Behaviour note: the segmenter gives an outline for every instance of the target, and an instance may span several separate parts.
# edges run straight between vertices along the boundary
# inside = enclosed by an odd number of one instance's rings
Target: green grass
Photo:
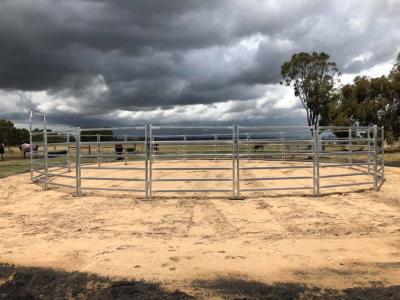
[[[30,171],[30,162],[27,158],[27,160],[20,160],[22,159],[17,160],[13,159],[14,160],[10,160],[0,161],[0,178],[2,178],[13,175]]]
[[[400,167],[400,148],[387,148],[389,149],[385,149],[385,155],[384,157],[385,161],[385,165],[390,166]]]

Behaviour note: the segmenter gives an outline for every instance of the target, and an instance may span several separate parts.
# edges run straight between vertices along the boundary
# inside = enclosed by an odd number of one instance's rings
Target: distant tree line
[[[14,123],[8,120],[0,119],[0,141],[1,141],[7,145],[17,145],[21,144],[25,142],[29,142],[29,132],[27,129],[23,128],[15,128]]]
[[[22,128],[16,128],[13,122],[8,120],[0,119],[0,140],[8,146],[14,146],[19,145],[25,143],[29,143],[30,138],[30,134],[28,129]],[[97,141],[97,134],[101,135],[101,141],[112,141],[116,139],[112,130],[100,130],[96,131],[81,131],[81,142],[93,141]],[[65,142],[66,138],[65,134],[50,134],[54,131],[51,129],[47,129],[48,134],[48,143],[56,143]],[[33,143],[39,143],[43,142],[43,135],[37,135],[37,134],[33,136]],[[34,133],[43,133],[43,129],[36,128],[31,131]],[[73,135],[70,136],[70,141],[75,143],[75,139]]]
[[[85,142],[96,141],[97,141],[97,135],[98,133],[101,137],[101,141],[112,141],[115,139],[114,134],[112,130],[105,130],[87,131],[83,130],[82,132],[81,130],[81,141]]]
[[[283,78],[282,84],[293,87],[295,96],[299,98],[306,112],[309,126],[320,125],[349,126],[357,124],[361,126],[377,125],[385,127],[385,138],[388,143],[392,143],[400,138],[400,52],[389,75],[375,78],[370,78],[366,76],[357,76],[351,84],[340,85],[339,78],[341,74],[335,64],[327,53],[306,53],[302,52],[293,55],[290,61],[285,62],[281,68],[281,74]]]

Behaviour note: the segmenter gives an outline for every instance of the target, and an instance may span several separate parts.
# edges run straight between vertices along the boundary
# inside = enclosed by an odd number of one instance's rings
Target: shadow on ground
[[[65,272],[42,268],[18,267],[5,264],[0,264],[0,299],[194,299],[191,296],[179,291],[171,292],[164,290],[159,284],[140,281],[116,281],[109,278],[96,275],[77,272]]]
[[[395,161],[391,162],[385,162],[385,166],[396,167],[400,167],[400,161]]]
[[[400,299],[400,285],[396,286],[383,287],[379,283],[375,283],[375,286],[366,288],[353,288],[341,290],[327,289],[323,289],[316,287],[309,287],[305,285],[296,283],[286,283],[282,282],[270,284],[266,284],[259,282],[233,278],[220,278],[213,281],[202,281],[198,280],[192,283],[195,288],[203,297],[208,298],[218,296],[227,299],[295,299],[320,300],[324,299],[335,300],[354,300],[358,299],[367,300],[389,299],[391,300]]]
[[[316,287],[309,287],[305,285],[296,283],[277,283],[269,284],[230,277],[222,277],[211,281],[197,280],[192,283],[193,296],[178,290],[173,292],[165,290],[159,284],[140,281],[117,280],[88,273],[55,271],[51,269],[27,267],[21,267],[5,264],[0,264],[0,299],[198,299],[205,299],[217,297],[224,299],[305,299],[318,300],[322,299],[337,300],[361,299],[365,300],[380,299],[400,299],[400,286],[393,286],[385,287],[376,282],[373,287],[363,288],[353,288],[341,290],[323,289]]]

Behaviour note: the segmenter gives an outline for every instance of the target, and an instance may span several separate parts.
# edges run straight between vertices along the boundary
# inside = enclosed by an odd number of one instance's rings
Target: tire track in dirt
[[[201,221],[207,223],[204,225],[210,224],[215,232],[215,236],[235,236],[238,232],[238,228],[233,225],[226,217],[225,215],[221,213],[211,199],[202,199],[202,193],[195,193],[196,200],[193,200],[197,203],[197,207],[201,210],[205,218]],[[204,178],[227,178],[227,177],[224,171],[219,171],[215,173],[210,171],[204,171]],[[194,183],[193,189],[207,189],[207,182],[198,181]]]
[[[239,232],[238,228],[231,223],[226,217],[225,215],[220,212],[217,208],[215,204],[210,201],[204,201],[199,205],[206,214],[205,222],[207,222],[212,225],[215,231],[216,235],[221,236],[230,236],[228,237],[236,236]]]
[[[159,197],[156,192],[149,204],[155,208],[161,204],[165,206],[165,202],[168,202],[166,206],[170,207],[169,212],[163,216],[161,223],[165,227],[156,226],[152,229],[156,231],[161,231],[167,233],[169,237],[172,235],[182,237],[187,237],[191,228],[193,225],[193,212],[196,205],[196,201],[186,199],[182,199],[182,193],[172,193],[166,196]],[[161,171],[153,172],[152,178],[162,179],[174,177],[174,170],[173,172],[165,170],[166,171]],[[153,184],[153,190],[154,188],[154,182]],[[154,165],[156,162],[153,162]],[[182,174],[185,176],[185,173]],[[164,162],[160,162],[161,164]]]
[[[262,199],[258,199],[257,202],[259,208],[266,209],[273,220],[282,230],[282,236],[288,235],[289,234],[289,230],[285,223],[279,216],[277,212],[272,209],[273,208],[270,204],[266,203],[266,199],[263,197]],[[256,170],[242,170],[242,174],[248,178],[257,177],[257,174],[254,174]],[[266,187],[259,181],[246,181],[255,188],[261,188]],[[262,193],[261,195],[263,196],[266,194]],[[286,204],[286,201],[283,202]],[[259,198],[261,197],[256,197]]]

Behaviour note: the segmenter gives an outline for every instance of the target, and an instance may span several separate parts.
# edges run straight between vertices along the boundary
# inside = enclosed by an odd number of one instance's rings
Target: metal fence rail
[[[236,179],[235,170],[235,135],[234,126],[154,126],[150,125],[149,152],[150,167],[149,174],[149,198],[154,193],[187,192],[198,192],[227,193],[232,192],[232,196],[234,196],[232,189]],[[188,166],[182,167],[156,167],[157,162],[166,158],[180,159],[184,161],[196,159],[232,160],[232,167],[192,167]],[[178,178],[172,177],[156,178],[160,171],[170,174],[172,170],[174,174],[187,171],[207,171],[229,171],[231,177],[221,178],[214,177],[210,178]],[[193,182],[219,182],[223,187],[211,189],[192,188],[172,189],[154,188],[154,184],[160,182],[180,182],[184,183]],[[174,147],[174,152],[166,154],[159,153],[163,147]],[[203,147],[209,148],[210,153],[204,153]],[[179,133],[173,134],[167,132],[172,129]]]
[[[132,127],[90,128],[47,132],[46,115],[31,111],[30,120],[30,143],[39,145],[42,149],[37,152],[30,150],[32,182],[40,182],[46,190],[49,186],[55,186],[74,189],[79,197],[84,190],[117,191],[139,193],[149,200],[154,194],[175,192],[214,193],[229,193],[232,199],[241,199],[243,195],[257,191],[309,190],[316,196],[320,195],[321,191],[352,186],[369,186],[377,191],[384,180],[384,129],[376,126],[365,127],[253,126],[154,126],[147,124]],[[206,159],[227,162],[226,166],[216,166],[190,165],[190,161],[196,160],[200,162]],[[43,122],[43,128],[41,132],[32,131],[32,119],[38,115]],[[210,171],[213,176],[208,178],[199,178],[186,173]],[[90,186],[89,181],[118,182],[109,186]],[[100,176],[102,171],[118,170],[118,176]],[[181,166],[165,165],[164,162],[179,160],[186,163]],[[216,184],[215,189],[201,188],[202,182],[211,182]],[[331,173],[329,168],[341,168],[348,171]],[[167,182],[179,183],[178,187],[165,188]],[[124,176],[124,171],[137,171],[134,176]],[[127,186],[129,182],[141,184],[138,186]],[[100,134],[99,131],[108,131],[114,134]],[[57,182],[57,177],[70,182]],[[86,174],[91,170],[97,170],[96,174]],[[121,161],[119,165],[107,163]],[[356,182],[346,178],[359,178]],[[333,184],[328,180],[339,179]],[[290,176],[284,174],[290,171]],[[275,171],[281,171],[278,175]]]
[[[141,126],[125,127],[77,129],[75,138],[76,142],[76,193],[80,196],[83,190],[120,191],[125,192],[138,192],[142,193],[148,198],[149,185],[148,178],[149,161],[148,148],[148,124]],[[87,170],[93,170],[96,169],[100,175],[102,170],[119,170],[117,171],[132,170],[139,171],[143,176],[142,178],[122,177],[116,176],[110,177],[90,176],[82,175],[82,171]],[[136,182],[142,182],[142,188],[128,188],[123,186],[119,187],[93,187],[86,185],[86,181],[97,181]],[[94,131],[122,131],[117,140],[102,140],[102,137],[114,137],[113,135],[103,134],[87,134],[87,132]],[[106,166],[102,165],[110,159],[115,159],[123,161],[124,167],[120,166]],[[143,162],[143,167],[127,167],[129,159],[135,159]],[[94,147],[95,153],[84,154],[80,150],[83,146]],[[143,153],[128,153],[129,146],[135,149],[142,144]],[[105,153],[110,147],[118,153]],[[89,164],[82,164],[84,159],[89,160]],[[83,141],[83,139],[89,137],[94,137],[96,138]],[[95,159],[95,161],[90,162],[91,159]]]

